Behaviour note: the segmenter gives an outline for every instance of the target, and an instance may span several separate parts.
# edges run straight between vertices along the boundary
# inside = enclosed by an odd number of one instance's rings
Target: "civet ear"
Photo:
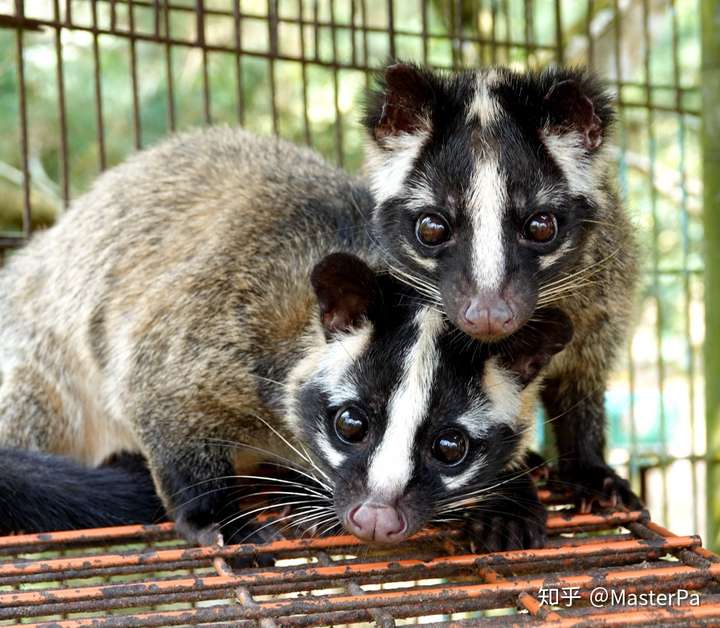
[[[428,126],[428,110],[432,103],[434,94],[428,71],[424,71],[415,65],[406,63],[395,63],[386,67],[376,90],[370,97],[366,111],[365,124],[375,140],[381,141],[385,138],[405,133],[413,133]]]
[[[597,113],[595,104],[591,98],[582,88],[579,82],[575,80],[563,80],[552,85],[544,98],[544,103],[548,116],[547,133],[552,134],[573,131],[577,132],[581,135],[584,148],[589,151],[594,151],[602,145],[605,126],[602,119]],[[606,94],[600,94],[604,105],[607,98]]]
[[[379,290],[374,272],[364,261],[353,255],[342,253],[334,253],[323,258],[314,268],[311,274],[311,283],[317,297],[322,325],[329,334],[346,331],[368,318],[372,307],[379,297]]]

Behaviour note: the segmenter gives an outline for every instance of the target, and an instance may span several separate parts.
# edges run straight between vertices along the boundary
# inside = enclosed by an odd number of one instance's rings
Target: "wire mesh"
[[[358,105],[374,71],[388,58],[414,59],[441,69],[499,63],[522,69],[556,62],[588,64],[606,78],[616,93],[619,112],[615,153],[621,190],[638,228],[648,261],[637,313],[638,326],[608,391],[610,462],[625,469],[660,521],[684,532],[703,532],[706,459],[701,354],[703,323],[701,193],[699,143],[699,21],[696,3],[684,0],[469,0],[425,2],[368,0],[314,1],[242,0],[0,0],[0,96],[5,114],[0,121],[4,141],[0,155],[0,250],[19,247],[34,229],[51,223],[100,171],[168,133],[197,125],[228,123],[310,144],[330,159],[354,171],[361,167],[362,143]]]
[[[71,626],[160,626],[205,624],[234,626],[333,625],[370,621],[384,627],[419,621],[445,625],[473,625],[481,619],[490,624],[558,622],[564,625],[626,625],[633,623],[716,625],[720,618],[720,558],[701,547],[698,536],[677,536],[650,521],[645,512],[614,512],[577,516],[553,509],[548,520],[549,542],[543,549],[475,555],[458,529],[428,530],[401,545],[388,548],[363,546],[353,537],[341,536],[307,539],[283,539],[262,545],[235,545],[223,547],[189,547],[175,538],[170,524],[0,537],[0,625]],[[628,598],[621,604],[596,592],[608,591],[610,596],[675,595],[674,601],[644,607]],[[232,570],[232,561],[261,557],[275,561],[273,566]],[[544,492],[545,501],[561,502]]]

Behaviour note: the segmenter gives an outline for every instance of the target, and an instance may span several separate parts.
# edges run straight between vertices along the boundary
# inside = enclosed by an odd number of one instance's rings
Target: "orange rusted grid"
[[[720,625],[720,558],[703,548],[697,536],[678,536],[650,521],[647,513],[618,511],[599,514],[578,514],[556,508],[562,498],[544,492],[541,497],[552,506],[548,522],[549,542],[544,549],[473,554],[459,529],[425,530],[405,544],[386,548],[365,546],[352,536],[280,540],[262,545],[245,544],[222,547],[191,547],[175,538],[171,524],[0,537],[0,625],[69,626],[158,626],[206,624],[224,626],[332,625],[363,622],[389,627],[405,620],[432,618],[436,625],[461,626],[477,623],[516,625],[551,623],[559,625]],[[634,602],[597,604],[591,595],[599,587],[618,593],[652,595],[676,593],[674,602],[651,605]],[[275,566],[233,569],[234,560],[261,558]],[[550,604],[540,593],[544,591],[572,592],[572,600],[559,599]]]

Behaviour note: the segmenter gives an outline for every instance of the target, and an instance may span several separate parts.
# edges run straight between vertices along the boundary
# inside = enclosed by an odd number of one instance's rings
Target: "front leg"
[[[473,551],[488,552],[538,548],[545,545],[547,513],[545,508],[539,500],[536,486],[527,472],[518,476],[518,471],[508,472],[506,477],[494,492],[476,508],[465,513]]]
[[[624,506],[631,509],[642,509],[642,503],[632,490],[628,481],[620,477],[604,460],[606,420],[604,402],[606,378],[577,373],[558,376],[546,381],[542,396],[548,419],[553,424],[558,456],[558,472],[561,488],[570,485],[574,501],[581,512]]]
[[[232,478],[236,474],[229,458],[220,451],[197,443],[185,443],[182,448],[156,448],[149,453],[149,460],[156,485],[170,516],[174,520],[176,529],[185,539],[194,544],[209,545],[224,542],[231,542],[242,533],[241,520],[232,521],[242,513],[232,506],[237,504],[236,485]]]
[[[262,489],[257,483],[242,479],[242,475],[253,475],[260,461],[254,450],[242,447],[241,442],[247,442],[247,432],[233,429],[233,425],[254,425],[250,421],[228,416],[214,416],[210,413],[183,414],[176,405],[177,412],[146,414],[139,426],[140,435],[157,490],[178,532],[190,542],[205,545],[218,543],[263,542],[268,539],[249,511],[257,507],[257,499],[251,499]],[[258,444],[262,442],[263,429],[256,427],[253,431]]]

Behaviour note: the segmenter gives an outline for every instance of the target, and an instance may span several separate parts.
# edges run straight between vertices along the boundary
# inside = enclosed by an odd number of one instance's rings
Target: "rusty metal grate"
[[[429,621],[437,625],[466,625],[482,619],[489,624],[521,624],[552,621],[567,625],[685,624],[717,626],[720,621],[720,557],[702,548],[699,536],[677,536],[649,520],[646,512],[618,512],[599,514],[575,514],[552,507],[548,524],[550,540],[544,549],[485,554],[470,553],[458,530],[424,531],[408,543],[385,549],[364,546],[351,536],[282,540],[263,545],[239,545],[223,547],[189,547],[174,537],[172,523],[5,537],[0,539],[0,625],[69,626],[159,626],[204,624],[232,626],[323,625],[369,622],[382,626]],[[625,594],[689,592],[687,599],[664,606],[644,606],[629,602],[592,605],[588,597],[599,588]],[[275,558],[275,567],[232,570],[227,558],[261,556]],[[549,605],[542,591],[572,592],[572,605],[562,598]],[[552,497],[544,493],[545,502],[553,503]]]

